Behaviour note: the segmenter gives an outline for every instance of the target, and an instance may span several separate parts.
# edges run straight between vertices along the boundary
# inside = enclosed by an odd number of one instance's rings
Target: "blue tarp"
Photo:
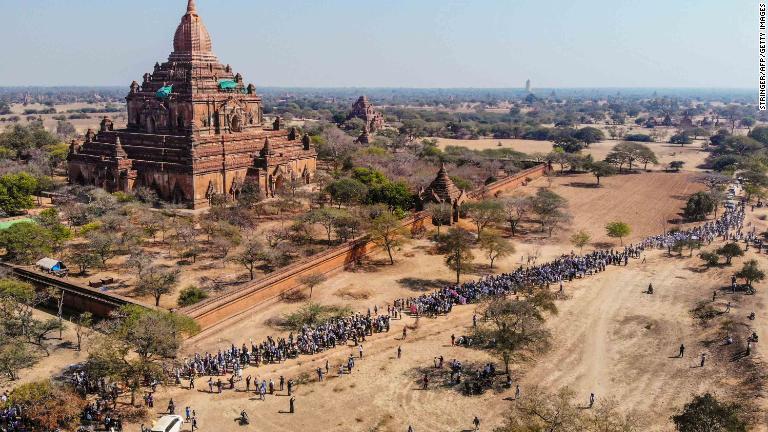
[[[232,80],[224,80],[219,82],[219,89],[222,90],[228,91],[232,91],[236,90],[237,86],[236,82]]]
[[[163,99],[165,99],[169,97],[172,92],[173,88],[173,86],[165,86],[161,88],[156,92],[156,97]]]

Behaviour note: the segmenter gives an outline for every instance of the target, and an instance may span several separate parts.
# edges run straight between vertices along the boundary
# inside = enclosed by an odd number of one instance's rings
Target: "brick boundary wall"
[[[202,329],[208,329],[224,321],[235,317],[266,301],[274,299],[284,293],[300,286],[300,280],[303,276],[316,273],[329,274],[344,269],[374,251],[378,247],[367,237],[362,237],[295,263],[263,278],[250,282],[194,305],[178,310],[197,321]],[[534,179],[543,176],[547,170],[547,165],[541,164],[490,184],[469,194],[470,199],[481,199],[485,197],[497,196],[503,191],[521,186],[529,179]],[[403,227],[413,230],[423,225],[428,216],[425,212],[419,212],[403,220]]]

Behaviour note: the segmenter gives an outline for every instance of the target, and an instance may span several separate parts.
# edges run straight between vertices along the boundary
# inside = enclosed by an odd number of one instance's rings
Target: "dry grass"
[[[373,294],[371,290],[366,288],[355,288],[351,286],[346,286],[336,291],[336,295],[341,298],[347,300],[365,300],[370,298]]]

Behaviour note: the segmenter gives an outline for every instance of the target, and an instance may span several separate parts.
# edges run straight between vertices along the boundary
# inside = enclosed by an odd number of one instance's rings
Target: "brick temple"
[[[430,203],[450,205],[451,213],[451,224],[459,221],[460,215],[460,208],[463,203],[467,201],[468,197],[465,191],[458,188],[449,176],[444,163],[442,163],[436,177],[428,187],[421,189],[418,195],[420,209],[424,209]]]
[[[188,0],[187,10],[175,33],[172,52],[167,62],[155,64],[153,72],[144,74],[142,84],[133,81],[127,99],[128,120],[126,129],[114,129],[111,119],[104,117],[97,132],[88,130],[83,144],[72,143],[68,160],[68,176],[71,183],[101,187],[110,192],[121,191],[129,192],[141,187],[152,188],[164,200],[185,205],[195,209],[208,207],[212,197],[220,193],[236,200],[246,182],[256,182],[263,196],[272,197],[288,182],[310,183],[315,174],[317,154],[308,136],[299,134],[295,129],[284,129],[280,117],[267,126],[264,121],[262,101],[253,84],[245,84],[242,76],[229,66],[221,63],[213,52],[211,38],[196,9],[195,0]]]
[[[348,120],[354,118],[359,118],[365,123],[364,132],[375,132],[384,126],[384,116],[374,108],[374,107],[369,101],[366,96],[360,96],[358,100],[353,104],[352,109],[348,116]]]

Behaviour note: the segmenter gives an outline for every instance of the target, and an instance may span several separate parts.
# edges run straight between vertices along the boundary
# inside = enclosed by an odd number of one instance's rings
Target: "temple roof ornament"
[[[199,60],[219,62],[213,52],[211,38],[205,26],[197,12],[194,0],[190,0],[187,9],[187,13],[183,16],[174,36],[174,50],[169,59],[180,61]]]

